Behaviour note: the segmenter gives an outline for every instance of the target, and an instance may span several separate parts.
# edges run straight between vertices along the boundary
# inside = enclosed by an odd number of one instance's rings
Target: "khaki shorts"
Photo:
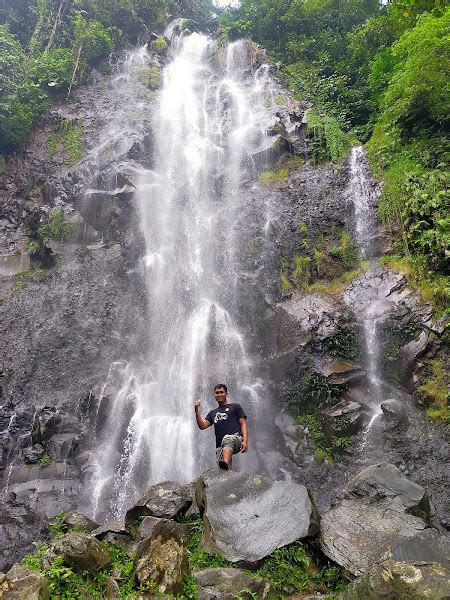
[[[223,448],[228,448],[232,449],[233,454],[239,453],[242,447],[243,437],[238,434],[234,434],[230,435],[225,435],[222,440],[220,448],[216,448],[216,455],[217,461],[223,460]]]

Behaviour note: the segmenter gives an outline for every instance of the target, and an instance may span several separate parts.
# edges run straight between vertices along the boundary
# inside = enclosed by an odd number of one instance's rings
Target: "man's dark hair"
[[[214,391],[215,391],[220,388],[223,388],[227,394],[228,391],[227,386],[224,384],[216,384],[214,387]]]

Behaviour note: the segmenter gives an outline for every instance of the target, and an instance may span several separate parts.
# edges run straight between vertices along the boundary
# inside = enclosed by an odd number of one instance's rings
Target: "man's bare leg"
[[[233,450],[229,448],[223,448],[222,451],[222,460],[219,461],[219,467],[226,470],[231,466]]]
[[[223,451],[223,460],[229,465],[227,466],[231,466],[232,460],[232,455],[233,453],[231,448],[224,448]]]

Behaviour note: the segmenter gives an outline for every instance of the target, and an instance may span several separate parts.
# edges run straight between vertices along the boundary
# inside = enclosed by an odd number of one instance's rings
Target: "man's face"
[[[218,403],[221,403],[226,400],[227,396],[227,393],[224,388],[218,388],[214,390],[214,392],[215,398]]]

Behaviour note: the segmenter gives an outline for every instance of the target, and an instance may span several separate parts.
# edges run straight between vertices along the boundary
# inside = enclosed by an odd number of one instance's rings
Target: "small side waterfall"
[[[241,300],[238,288],[242,239],[246,224],[239,219],[240,187],[244,173],[252,172],[252,153],[264,151],[268,116],[264,101],[271,92],[267,64],[252,71],[248,45],[243,40],[228,45],[220,67],[220,48],[207,35],[195,34],[173,38],[152,124],[155,152],[151,169],[135,162],[126,166],[136,174],[136,192],[145,247],[141,268],[148,292],[148,318],[146,326],[150,350],[137,365],[121,360],[112,366],[99,401],[109,403],[106,422],[98,433],[91,497],[92,513],[101,518],[120,517],[147,484],[165,480],[190,481],[213,461],[212,440],[197,432],[193,411],[193,399],[202,398],[202,413],[213,407],[210,400],[212,385],[225,381],[232,391],[232,400],[242,402],[249,414],[256,414],[267,401],[267,391],[248,354],[248,343],[238,319]],[[121,78],[127,83],[128,112],[148,109],[128,91],[137,87],[148,57],[144,48],[127,61]],[[257,466],[258,460],[254,441],[245,462]],[[134,137],[141,134],[139,122],[131,132]],[[268,210],[262,205],[258,209],[263,219]],[[123,122],[133,124],[128,116]]]

